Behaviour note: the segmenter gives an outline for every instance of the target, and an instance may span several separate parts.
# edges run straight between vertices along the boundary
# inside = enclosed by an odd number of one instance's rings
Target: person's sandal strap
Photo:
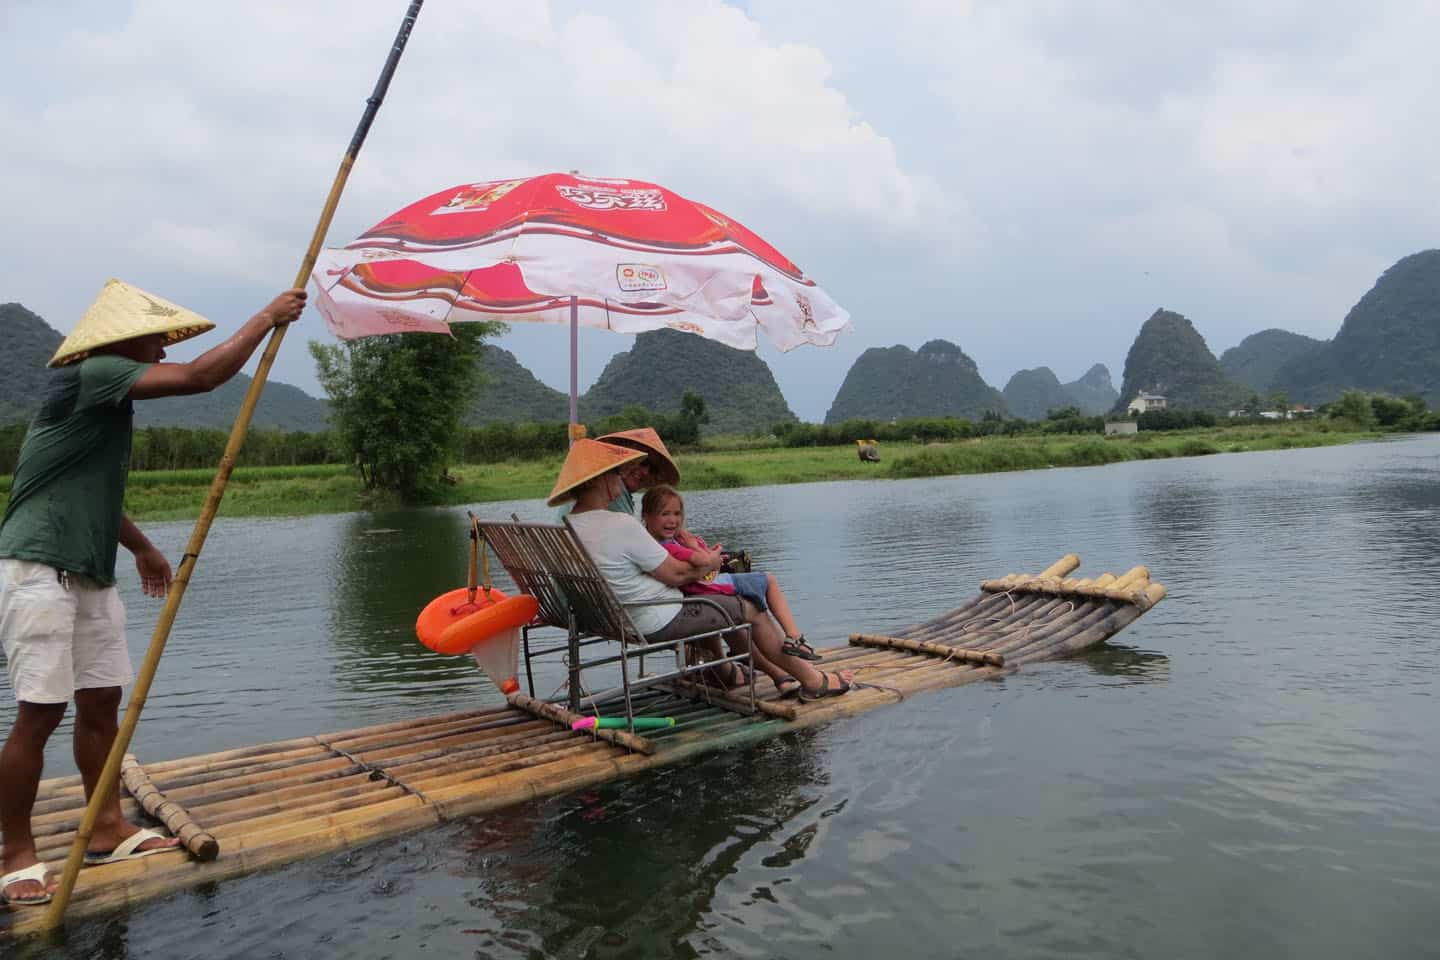
[[[43,888],[49,872],[43,861],[0,877],[0,904],[19,906],[38,906],[50,903],[53,895]],[[33,881],[41,884],[42,894],[27,896],[9,896],[4,893],[5,889],[23,881]]]
[[[856,682],[839,674],[835,674],[839,681],[839,685],[834,687],[829,684],[830,673],[821,672],[822,683],[819,690],[812,694],[808,693],[802,689],[800,696],[801,702],[811,702],[841,696],[852,691],[856,686]]]
[[[781,650],[783,654],[811,661],[818,661],[822,659],[820,655],[815,652],[803,634],[796,638],[787,638],[782,644]]]

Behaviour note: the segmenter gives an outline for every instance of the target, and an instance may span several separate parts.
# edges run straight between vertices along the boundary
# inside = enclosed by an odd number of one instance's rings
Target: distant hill
[[[656,412],[678,413],[683,392],[689,390],[704,397],[710,422],[704,429],[706,433],[745,433],[798,419],[787,404],[767,364],[754,352],[735,349],[695,335],[669,329],[637,334],[632,349],[613,356],[594,385],[579,399],[580,417],[586,422],[619,412],[629,405],[639,405]]]
[[[1226,377],[1204,340],[1187,318],[1175,312],[1159,309],[1145,322],[1127,354],[1122,388],[1114,409],[1122,412],[1140,391],[1164,394],[1171,409],[1203,410],[1222,413],[1241,404],[1250,391]]]
[[[6,347],[0,354],[0,424],[28,422],[36,410],[47,376],[46,365],[64,337],[48,326],[42,318],[18,303],[0,304],[0,336]]]
[[[0,335],[7,347],[0,354],[0,423],[28,422],[36,410],[48,376],[47,364],[64,337],[48,325],[43,319],[16,302],[0,305]],[[212,393],[182,398],[166,398],[136,403],[136,426],[172,426],[230,428],[251,380],[243,373]],[[326,429],[327,404],[288,384],[271,381],[266,386],[252,422],[253,426],[315,432]]]
[[[464,419],[468,424],[476,425],[497,422],[565,421],[569,417],[568,395],[541,382],[508,351],[491,344],[483,344],[480,372],[482,381]]]
[[[1080,379],[1063,385],[1073,404],[1078,407],[1085,415],[1094,416],[1104,414],[1116,404],[1119,394],[1113,385],[1109,369],[1103,364],[1095,364]]]
[[[1240,344],[1224,352],[1219,359],[1221,369],[1228,377],[1262,396],[1270,392],[1276,372],[1287,363],[1325,346],[1326,342],[1278,329],[1269,329],[1246,337]]]
[[[135,404],[135,423],[137,427],[176,426],[230,430],[253,378],[241,373],[211,392],[183,397],[170,397],[144,400]],[[251,422],[252,427],[293,431],[316,432],[327,430],[328,402],[313,397],[294,386],[269,379],[265,385]]]
[[[1040,367],[1032,370],[1022,370],[1013,375],[1002,391],[1005,403],[1012,415],[1031,421],[1043,421],[1050,410],[1057,410],[1074,404],[1073,398],[1060,383],[1051,369],[1047,367]]]
[[[983,380],[974,361],[957,346],[944,340],[932,340],[916,351],[902,345],[886,348],[871,348],[862,353],[849,370],[825,418],[825,423],[834,424],[855,418],[882,420],[948,415],[978,419],[988,411],[1007,412],[1004,396]]]
[[[1433,405],[1440,401],[1440,250],[1428,250],[1405,257],[1385,271],[1373,286],[1349,312],[1335,338],[1310,352],[1287,361],[1274,373],[1273,388],[1285,391],[1293,402],[1316,404],[1332,401],[1345,389],[1354,388],[1397,395],[1419,394]]]

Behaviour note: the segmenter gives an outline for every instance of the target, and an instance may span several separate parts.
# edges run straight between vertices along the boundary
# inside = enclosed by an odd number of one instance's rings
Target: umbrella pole
[[[234,424],[208,494],[172,583],[131,694],[126,712],[71,847],[60,882],[44,920],[45,929],[60,926],[100,810],[117,788],[118,776],[181,601],[222,498],[264,384],[287,328],[281,325],[272,332]],[[357,155],[382,102],[424,0],[412,0],[360,121],[336,175],[293,287],[305,287]]]
[[[578,420],[578,297],[573,295],[570,299],[570,360],[569,401],[569,439],[571,443],[584,437],[584,431]]]

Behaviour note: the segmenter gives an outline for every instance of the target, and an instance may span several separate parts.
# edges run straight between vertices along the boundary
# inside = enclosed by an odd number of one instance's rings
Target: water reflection
[[[1214,544],[1214,533],[1219,513],[1217,492],[1213,483],[1191,480],[1182,480],[1150,485],[1144,489],[1136,505],[1154,540],[1171,547],[1182,546],[1188,551],[1205,551]]]
[[[517,819],[511,816],[475,818],[459,837],[466,851],[455,875],[473,881],[467,902],[494,923],[477,931],[477,956],[518,955],[609,957],[653,957],[692,953],[684,944],[702,929],[718,888],[752,850],[774,847],[764,861],[779,884],[804,856],[816,826],[793,827],[816,804],[825,761],[811,734],[802,733],[594,788],[573,797],[551,801]]]
[[[334,681],[354,693],[384,692],[393,696],[429,696],[433,685],[473,679],[476,669],[472,658],[435,655],[417,642],[413,627],[416,615],[434,596],[466,584],[469,542],[463,515],[451,510],[425,510],[398,514],[355,514],[345,517],[331,563],[332,590],[328,593],[330,637],[339,654],[335,661]]]
[[[1170,678],[1171,659],[1166,654],[1145,650],[1109,642],[1070,658],[1066,662],[1083,664],[1100,676],[1121,678],[1130,682],[1146,682],[1165,681]]]
[[[1348,498],[1352,508],[1363,520],[1365,534],[1357,539],[1357,545],[1378,561],[1393,569],[1393,575],[1404,581],[1414,578],[1432,578],[1440,568],[1440,490],[1431,471],[1405,471],[1356,485],[1350,491]]]

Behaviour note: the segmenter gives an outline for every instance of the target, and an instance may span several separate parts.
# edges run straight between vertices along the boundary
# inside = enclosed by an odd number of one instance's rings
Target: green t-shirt
[[[84,574],[105,586],[113,583],[126,480],[129,468],[133,427],[131,388],[150,365],[111,354],[100,354],[51,372],[42,403],[22,445],[4,518],[0,522],[0,556],[43,563],[61,570]]]

